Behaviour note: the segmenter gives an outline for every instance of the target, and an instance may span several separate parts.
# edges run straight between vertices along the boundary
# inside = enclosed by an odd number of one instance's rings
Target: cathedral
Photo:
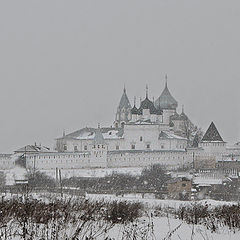
[[[171,94],[168,88],[167,81],[164,90],[156,101],[150,101],[148,94],[148,87],[146,87],[146,93],[145,98],[137,108],[135,99],[132,107],[127,94],[125,86],[117,109],[113,126],[99,129],[89,128],[84,128],[75,132],[66,135],[58,139],[56,143],[56,151],[61,152],[67,152],[88,151],[97,131],[99,130],[105,142],[106,142],[108,151],[131,150],[146,150],[150,151],[159,150],[182,150],[189,146],[194,134],[196,134],[196,129],[184,112],[183,109],[181,114],[177,114],[178,103]]]

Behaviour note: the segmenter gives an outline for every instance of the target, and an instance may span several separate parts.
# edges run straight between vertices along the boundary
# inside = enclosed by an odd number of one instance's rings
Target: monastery
[[[193,124],[185,113],[183,107],[181,113],[177,112],[178,103],[170,92],[166,81],[164,90],[156,100],[150,101],[148,90],[146,86],[146,92],[145,99],[141,101],[138,107],[135,99],[132,107],[126,92],[125,86],[116,112],[115,119],[111,127],[102,127],[92,128],[86,127],[56,139],[55,149],[52,152],[50,149],[37,146],[28,146],[15,152],[15,154],[24,154],[26,158],[26,167],[29,169],[42,170],[67,169],[78,169],[111,168],[145,167],[155,164],[160,164],[167,169],[177,169],[192,168],[199,166],[199,162],[206,167],[215,163],[226,155],[233,153],[226,147],[226,143],[221,137],[213,121],[203,137],[199,129]],[[2,169],[12,168],[15,163],[9,160],[13,155],[2,155],[0,158],[0,165]]]

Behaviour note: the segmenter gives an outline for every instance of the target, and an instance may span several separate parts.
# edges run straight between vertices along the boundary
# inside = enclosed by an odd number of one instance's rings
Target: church
[[[100,132],[107,146],[107,151],[147,150],[145,151],[164,150],[182,150],[189,146],[189,141],[191,141],[198,128],[194,126],[186,115],[183,110],[181,114],[177,113],[178,104],[171,94],[166,83],[165,88],[157,100],[153,102],[149,99],[147,86],[145,99],[141,102],[139,107],[136,106],[136,99],[132,107],[125,88],[125,86],[122,94],[119,105],[117,109],[113,126],[106,128],[100,128]],[[97,130],[96,128],[84,128],[66,135],[56,140],[56,151],[61,152],[66,152],[89,151]],[[188,133],[191,132],[192,136]]]

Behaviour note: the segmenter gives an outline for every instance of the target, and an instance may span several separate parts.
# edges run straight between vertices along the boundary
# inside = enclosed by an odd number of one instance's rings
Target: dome
[[[177,101],[173,98],[169,90],[168,91],[167,81],[165,87],[165,88],[160,96],[155,102],[155,106],[158,110],[159,108],[162,109],[171,109],[176,110],[176,109],[178,105]]]
[[[148,98],[147,96],[143,102],[142,100],[140,107],[138,111],[140,111],[142,114],[142,109],[148,109],[150,110],[150,114],[157,114],[157,109],[155,107],[153,102],[148,99]]]
[[[131,110],[131,114],[138,114],[138,110],[135,105],[134,106]]]

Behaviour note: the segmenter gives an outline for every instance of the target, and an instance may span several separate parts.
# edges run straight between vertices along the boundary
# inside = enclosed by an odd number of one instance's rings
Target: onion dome
[[[139,110],[142,112],[141,110],[144,109],[148,109],[150,110],[150,114],[157,114],[157,109],[155,107],[153,102],[148,99],[148,98],[147,96],[143,102],[142,100]]]
[[[184,113],[184,104],[182,107],[182,113],[180,115],[180,120],[187,121],[188,119],[187,115]]]
[[[144,109],[148,109],[150,110],[150,114],[157,114],[157,110],[154,105],[154,103],[150,100],[148,98],[148,88],[146,85],[146,96],[145,100],[142,101],[140,105],[140,107],[138,111],[139,111],[139,114],[142,114],[142,110]]]
[[[159,108],[162,109],[171,109],[176,110],[176,109],[178,105],[177,101],[173,98],[169,90],[167,85],[167,81],[166,80],[165,88],[160,96],[155,102],[155,106],[158,110]]]
[[[138,110],[135,105],[134,106],[131,110],[131,114],[138,114]]]
[[[136,107],[136,97],[134,97],[134,105],[132,109],[131,110],[131,114],[138,114],[138,109]]]

